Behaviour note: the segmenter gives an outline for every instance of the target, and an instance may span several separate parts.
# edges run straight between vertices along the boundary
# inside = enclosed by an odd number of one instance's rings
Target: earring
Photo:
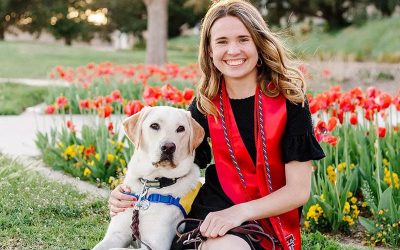
[[[263,63],[262,59],[259,57],[258,58],[256,66],[259,67],[261,67]]]

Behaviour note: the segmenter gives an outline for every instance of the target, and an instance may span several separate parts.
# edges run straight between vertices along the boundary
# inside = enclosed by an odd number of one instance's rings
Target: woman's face
[[[250,77],[255,78],[257,74],[256,66],[258,58],[258,54],[256,46],[249,32],[244,25],[238,18],[231,16],[227,16],[217,20],[211,28],[210,33],[211,34],[210,45],[211,50],[210,55],[216,68],[222,73],[226,81],[230,79],[240,80],[244,80]]]

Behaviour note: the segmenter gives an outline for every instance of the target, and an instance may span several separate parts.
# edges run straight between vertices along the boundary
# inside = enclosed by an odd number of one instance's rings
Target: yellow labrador
[[[180,109],[164,106],[157,107],[146,107],[136,114],[128,118],[124,122],[125,133],[135,146],[135,151],[129,163],[124,183],[131,188],[132,192],[138,199],[136,206],[119,213],[112,218],[106,234],[103,240],[95,246],[95,250],[128,247],[132,242],[132,233],[131,226],[134,209],[138,210],[138,216],[139,222],[138,227],[142,249],[149,249],[158,250],[169,249],[175,234],[175,228],[178,222],[184,218],[185,209],[192,204],[180,205],[176,203],[188,194],[195,195],[198,188],[198,182],[200,175],[199,168],[194,162],[194,156],[195,148],[202,142],[204,135],[204,129],[191,117],[190,112]],[[162,200],[163,202],[153,200]]]

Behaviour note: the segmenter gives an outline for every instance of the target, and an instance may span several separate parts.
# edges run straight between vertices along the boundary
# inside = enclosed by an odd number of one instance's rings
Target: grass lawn
[[[37,43],[19,42],[8,42],[0,41],[0,77],[5,78],[46,78],[48,73],[56,66],[59,65],[75,67],[85,65],[92,62],[98,63],[107,61],[120,64],[136,64],[145,62],[145,50],[140,50],[106,51],[102,51],[86,47],[70,47],[62,45]],[[168,51],[168,56],[169,62],[184,65],[189,63],[193,63],[197,61],[197,51],[183,51],[176,47]]]
[[[87,195],[78,193],[72,186],[63,185],[45,180],[41,175],[31,171],[27,171],[22,167],[0,155],[0,249],[73,249],[92,248],[103,236],[108,223],[108,214],[106,201],[93,198]]]
[[[0,84],[0,115],[16,115],[21,113],[28,107],[33,106],[40,103],[44,101],[46,96],[48,95],[48,87],[38,87],[19,84],[9,83]]]
[[[104,235],[108,222],[108,213],[106,200],[94,198],[78,192],[71,186],[48,181],[32,170],[28,171],[16,163],[1,155],[0,157],[0,249],[73,249],[92,248]],[[328,239],[320,233],[303,235],[303,249],[315,250],[328,249],[333,250],[340,249],[353,250],[357,248],[345,247],[333,240]]]
[[[297,55],[308,57],[315,57],[323,59],[327,59],[334,58],[348,60],[364,61],[371,60],[380,62],[395,63],[400,62],[400,32],[394,32],[394,27],[400,27],[400,17],[391,17],[386,19],[370,21],[361,26],[351,26],[337,32],[326,33],[315,31],[303,36],[294,36],[288,40],[289,45]]]

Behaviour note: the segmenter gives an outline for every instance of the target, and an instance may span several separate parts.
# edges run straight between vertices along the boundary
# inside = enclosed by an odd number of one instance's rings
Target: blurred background
[[[44,78],[54,65],[77,66],[92,62],[111,61],[117,63],[148,63],[161,65],[167,62],[182,64],[195,63],[197,58],[199,28],[201,20],[211,3],[210,0],[122,0],[116,1],[98,0],[0,0],[0,78]],[[260,11],[272,30],[279,32],[289,47],[298,58],[307,60],[357,62],[400,63],[400,5],[398,0],[288,0],[284,1],[272,0],[253,0],[252,2]],[[378,77],[390,79],[397,76],[383,73]],[[31,70],[34,61],[35,70]]]

